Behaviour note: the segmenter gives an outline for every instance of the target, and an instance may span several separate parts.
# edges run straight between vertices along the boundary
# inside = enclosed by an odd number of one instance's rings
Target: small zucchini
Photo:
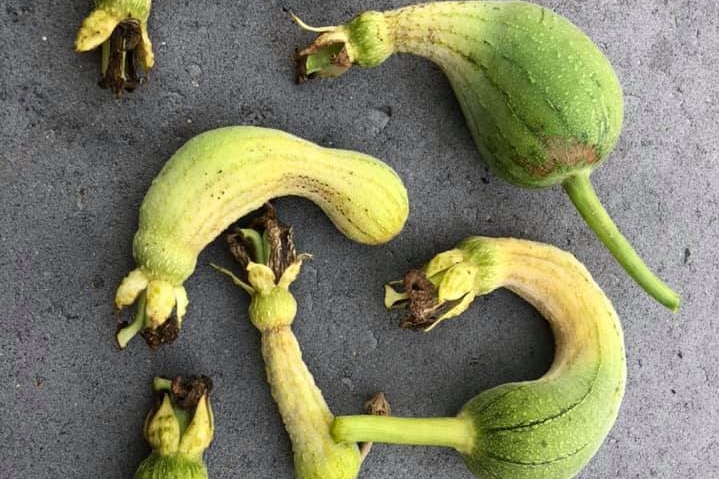
[[[278,221],[274,209],[268,206],[265,216],[259,220],[253,228],[239,229],[227,237],[230,250],[241,266],[240,279],[228,270],[215,266],[220,271],[228,275],[235,284],[247,292],[251,298],[249,313],[250,320],[261,334],[261,345],[268,383],[291,441],[294,456],[295,476],[299,479],[353,479],[357,477],[363,457],[363,451],[354,443],[336,443],[330,435],[330,427],[334,418],[302,357],[302,352],[292,329],[297,310],[297,304],[289,288],[298,275],[303,261],[308,255],[297,254],[293,242],[293,230]]]
[[[409,211],[407,193],[401,180],[389,166],[377,159],[354,151],[325,148],[278,130],[247,126],[221,128],[203,133],[190,140],[175,153],[152,183],[140,208],[138,229],[133,242],[133,253],[138,267],[124,278],[116,292],[115,305],[120,310],[138,301],[134,321],[118,332],[117,341],[122,349],[134,335],[142,331],[149,345],[156,347],[175,338],[189,302],[183,284],[195,269],[197,258],[202,249],[232,223],[275,197],[293,195],[304,197],[317,204],[341,232],[354,241],[374,245],[389,241],[402,230]],[[175,321],[168,321],[173,309],[177,312]]]
[[[622,330],[614,308],[583,265],[570,254],[548,245],[522,240],[473,237],[432,259],[422,270],[411,271],[402,281],[404,292],[397,292],[391,283],[385,290],[387,307],[406,306],[411,314],[404,326],[430,329],[442,321],[465,311],[474,298],[502,287],[509,289],[533,305],[550,323],[556,342],[555,358],[548,372],[538,380],[504,384],[481,393],[469,401],[455,418],[417,418],[346,416],[336,417],[332,429],[333,437],[340,442],[370,441],[403,444],[445,446],[457,449],[474,475],[483,479],[568,479],[578,473],[596,453],[616,419],[625,389],[626,367]]]

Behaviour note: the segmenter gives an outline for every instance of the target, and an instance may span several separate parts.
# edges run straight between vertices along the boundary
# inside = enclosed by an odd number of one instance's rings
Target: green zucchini
[[[354,151],[325,148],[278,130],[247,126],[221,128],[203,133],[190,140],[175,153],[152,183],[140,208],[138,229],[133,240],[133,251],[137,267],[124,278],[116,292],[115,307],[120,310],[137,302],[135,319],[117,333],[119,347],[125,347],[131,338],[142,331],[150,346],[157,347],[176,338],[188,304],[188,298],[183,283],[194,271],[198,256],[202,249],[235,221],[276,197],[288,195],[301,196],[314,202],[322,209],[341,232],[354,241],[374,245],[389,241],[402,230],[409,211],[407,195],[402,181],[390,167],[376,158]],[[175,309],[175,321],[167,321]]]
[[[404,278],[404,292],[397,292],[391,284],[387,287],[386,306],[406,305],[411,313],[408,325],[431,329],[442,321],[465,311],[474,298],[502,287],[509,289],[529,302],[548,320],[556,341],[555,358],[548,372],[537,380],[504,384],[483,392],[468,402],[455,418],[416,418],[357,416],[336,417],[332,429],[333,437],[340,442],[367,441],[452,447],[460,453],[471,472],[481,479],[569,479],[579,472],[596,453],[616,419],[625,389],[626,367],[622,330],[613,306],[582,265],[570,254],[548,245],[523,240],[474,237],[461,242],[456,248],[438,255],[420,271],[412,271]]]
[[[565,18],[542,6],[524,2],[465,1],[420,4],[382,13],[371,11],[362,13],[343,26],[312,28],[295,18],[304,28],[321,33],[313,43],[298,53],[299,79],[338,76],[354,64],[365,67],[377,67],[394,53],[410,53],[424,57],[439,65],[446,74],[459,101],[470,131],[483,158],[497,175],[518,186],[538,188],[561,184],[586,222],[635,281],[660,303],[674,311],[679,308],[680,296],[651,272],[617,228],[599,201],[589,180],[590,173],[604,161],[617,144],[623,123],[623,97],[618,78],[604,54],[582,31]]]

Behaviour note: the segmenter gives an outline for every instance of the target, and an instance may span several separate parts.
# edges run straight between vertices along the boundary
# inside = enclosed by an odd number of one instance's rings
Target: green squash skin
[[[465,405],[462,412],[473,419],[478,435],[474,450],[463,458],[467,466],[479,479],[567,479],[573,477],[586,465],[599,449],[616,417],[623,390],[623,381],[618,379],[615,372],[623,369],[623,363],[607,361],[598,372],[595,365],[587,365],[552,381],[543,380],[534,382],[508,383],[482,393]]]
[[[471,261],[476,257],[485,257],[488,249],[496,249],[499,264],[508,272],[501,282],[535,307],[547,318],[555,336],[556,346],[555,359],[549,371],[538,380],[504,384],[479,394],[465,405],[458,417],[468,417],[474,422],[477,437],[472,452],[463,456],[467,466],[477,477],[489,479],[568,479],[577,474],[597,452],[616,419],[624,392],[626,377],[626,365],[622,332],[618,317],[610,302],[592,279],[588,271],[570,254],[549,246],[525,241],[504,239],[470,238],[459,246]]]
[[[156,452],[154,452],[141,463],[133,479],[208,479],[208,475],[207,470],[201,459],[194,459],[180,454],[166,455],[162,455]]]
[[[473,137],[483,158],[497,175],[516,185],[537,188],[559,184],[575,173],[595,169],[616,146],[623,123],[623,97],[618,78],[604,54],[583,32],[565,18],[541,6],[524,2],[493,2],[470,1],[420,4],[382,13],[363,12],[344,27],[348,40],[347,50],[354,64],[370,67],[377,66],[394,52],[410,53],[426,58],[440,66],[447,76],[455,92]]]
[[[426,58],[440,66],[449,79],[481,156],[496,175],[519,187],[542,188],[561,184],[586,222],[634,280],[654,298],[672,311],[677,311],[681,301],[679,295],[652,272],[618,229],[599,201],[589,180],[590,173],[605,160],[618,142],[623,122],[623,94],[616,74],[604,54],[582,31],[565,18],[541,6],[523,2],[468,1],[427,3],[385,12],[368,11],[360,14],[343,26],[312,28],[296,19],[303,28],[320,33],[313,43],[298,53],[298,80],[338,76],[354,64],[364,67],[377,67],[394,53],[408,53]]]
[[[569,479],[575,476],[597,452],[615,421],[623,398],[626,379],[626,363],[621,323],[611,303],[582,264],[571,254],[546,244],[508,238],[470,237],[455,248],[436,256],[422,269],[436,288],[436,298],[455,298],[469,295],[485,295],[499,288],[507,288],[535,307],[549,323],[555,339],[555,357],[550,369],[538,380],[503,384],[483,392],[468,401],[455,418],[419,418],[338,416],[333,424],[332,433],[336,441],[371,441],[398,444],[452,447],[460,453],[470,471],[479,479]],[[462,307],[437,318],[440,322],[464,312]]]

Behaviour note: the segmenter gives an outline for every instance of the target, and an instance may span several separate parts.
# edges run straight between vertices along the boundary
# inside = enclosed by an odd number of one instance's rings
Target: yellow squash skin
[[[360,451],[356,443],[336,443],[328,433],[334,417],[315,382],[311,373],[302,359],[302,353],[290,325],[295,315],[282,318],[280,311],[275,311],[272,315],[258,321],[258,314],[250,314],[251,319],[262,335],[262,350],[267,378],[273,396],[292,444],[296,478],[301,479],[353,479],[357,477],[361,463]],[[275,293],[291,295],[286,290]],[[252,298],[257,312],[257,300]]]
[[[242,280],[228,270],[215,266],[220,271],[228,275],[234,283],[250,295],[249,319],[261,335],[262,352],[268,383],[292,444],[296,479],[356,479],[363,458],[357,443],[336,443],[330,435],[330,428],[334,417],[303,359],[301,349],[292,329],[297,310],[297,303],[289,288],[298,275],[303,261],[309,255],[297,255],[293,244],[292,229],[278,223],[273,209],[269,209],[265,217],[261,242],[252,243],[246,240],[260,231],[244,229],[228,236],[230,251],[242,265],[244,276]]]
[[[350,416],[336,418],[332,434],[339,441],[368,441],[447,446],[457,449],[474,475],[484,479],[567,479],[575,476],[596,453],[616,419],[625,388],[626,368],[622,330],[614,308],[583,265],[570,254],[549,245],[522,240],[473,237],[462,242],[456,248],[436,256],[422,271],[426,281],[418,287],[433,294],[433,302],[417,305],[418,283],[410,289],[409,300],[412,314],[441,321],[462,313],[476,296],[486,294],[500,287],[508,288],[534,306],[550,323],[556,342],[555,358],[548,372],[538,380],[504,384],[481,393],[466,404],[455,418],[423,419]],[[389,290],[388,301],[390,305],[409,297]]]
[[[183,283],[193,273],[200,251],[231,224],[275,197],[293,195],[304,197],[317,204],[341,232],[354,241],[374,245],[388,242],[402,230],[409,211],[407,193],[400,178],[389,166],[373,157],[353,151],[325,148],[278,130],[246,126],[237,126],[208,131],[190,140],[174,154],[153,182],[140,208],[139,227],[133,242],[133,253],[138,266],[120,283],[114,303],[119,310],[140,300],[140,306],[134,329],[155,330],[166,322],[175,307],[178,327],[188,303]],[[122,348],[136,331],[127,331],[117,337]]]

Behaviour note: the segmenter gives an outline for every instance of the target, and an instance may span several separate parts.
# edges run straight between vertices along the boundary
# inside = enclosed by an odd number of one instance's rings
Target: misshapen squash
[[[631,276],[655,299],[673,311],[679,307],[679,296],[651,272],[617,228],[599,201],[589,180],[589,174],[606,159],[617,143],[623,123],[623,95],[617,76],[604,54],[582,31],[565,18],[541,6],[524,2],[467,1],[427,3],[385,12],[368,11],[360,14],[345,25],[319,28],[309,27],[294,17],[303,28],[321,33],[313,43],[298,54],[299,79],[339,76],[354,64],[364,67],[377,67],[394,53],[410,53],[424,57],[439,65],[446,74],[458,99],[470,130],[483,158],[497,175],[518,186],[538,188],[561,184],[587,223]]]
[[[556,341],[555,359],[548,372],[537,380],[504,384],[483,392],[468,402],[455,418],[420,418],[341,416],[336,418],[331,432],[337,441],[367,441],[452,447],[462,455],[468,468],[478,477],[484,479],[569,479],[584,467],[597,451],[615,421],[623,397],[626,378],[626,364],[621,326],[612,305],[584,267],[570,254],[548,245],[523,240],[474,237],[464,241],[455,248],[436,256],[420,271],[411,271],[404,279],[404,292],[397,292],[391,284],[387,286],[386,303],[388,307],[406,305],[411,313],[405,325],[430,329],[440,322],[464,312],[474,298],[502,287],[509,289],[529,302],[548,320]]]
[[[183,283],[194,271],[199,252],[231,224],[275,197],[293,195],[310,199],[322,209],[341,232],[354,241],[374,245],[389,241],[402,230],[409,211],[407,195],[402,181],[390,167],[376,158],[353,151],[325,148],[278,130],[247,126],[221,128],[203,133],[190,140],[175,153],[152,183],[140,209],[138,230],[133,241],[133,252],[137,265],[122,281],[116,293],[115,306],[120,310],[137,302],[135,320],[117,334],[118,345],[123,348],[133,336],[142,331],[149,344],[156,347],[175,338],[189,302]],[[176,321],[168,321],[174,309],[176,313]]]

